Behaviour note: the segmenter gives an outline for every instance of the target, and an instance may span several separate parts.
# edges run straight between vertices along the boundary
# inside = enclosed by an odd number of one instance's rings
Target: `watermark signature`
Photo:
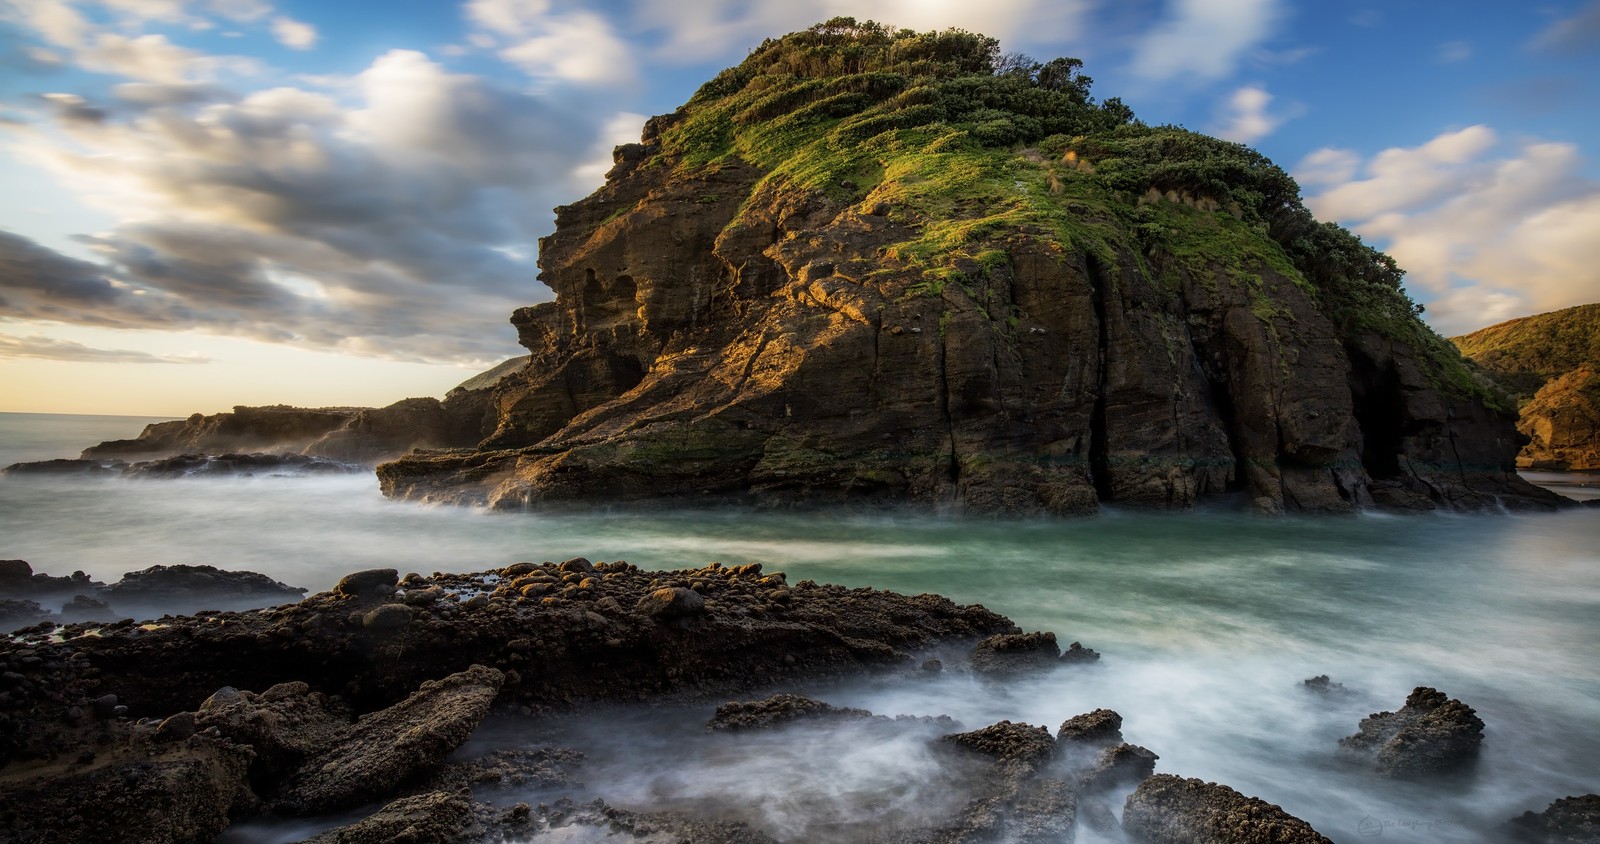
[[[1378,837],[1390,830],[1422,831],[1433,832],[1445,829],[1450,826],[1449,822],[1441,819],[1388,819],[1369,816],[1361,818],[1357,825],[1357,833],[1365,837]]]

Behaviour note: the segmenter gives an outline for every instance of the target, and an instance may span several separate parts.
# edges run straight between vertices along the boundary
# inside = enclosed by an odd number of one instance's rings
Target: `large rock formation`
[[[1096,106],[1071,60],[996,75],[994,41],[967,33],[898,33],[841,19],[767,43],[701,89],[681,110],[649,121],[640,143],[620,146],[604,187],[558,212],[556,233],[540,242],[541,277],[556,298],[512,315],[532,362],[494,388],[495,431],[476,449],[406,457],[378,468],[386,495],[513,508],[559,500],[743,501],[764,505],[888,501],[1013,513],[1089,513],[1103,502],[1179,509],[1238,492],[1262,511],[1340,512],[1374,503],[1403,508],[1556,507],[1557,498],[1516,478],[1514,421],[1448,344],[1418,321],[1393,262],[1336,226],[1315,223],[1288,175],[1251,150],[1175,128],[1147,129],[1116,99]]]
[[[1592,304],[1505,322],[1453,339],[1462,352],[1489,372],[1513,394],[1521,407],[1518,428],[1528,441],[1516,458],[1520,468],[1589,470],[1600,469],[1600,304]]]

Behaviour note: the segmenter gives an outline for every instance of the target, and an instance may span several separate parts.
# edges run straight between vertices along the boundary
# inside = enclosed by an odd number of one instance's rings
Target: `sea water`
[[[259,477],[182,480],[0,477],[0,558],[21,558],[54,575],[82,569],[101,581],[154,564],[189,563],[258,571],[291,584],[321,591],[351,570],[383,566],[406,572],[465,571],[578,556],[660,568],[756,562],[799,579],[942,595],[1004,613],[1027,630],[1049,630],[1102,652],[1100,665],[987,684],[958,669],[928,676],[893,675],[840,685],[786,689],[888,715],[949,715],[974,729],[1004,718],[1054,727],[1072,715],[1103,707],[1122,713],[1126,738],[1161,755],[1156,770],[1217,781],[1284,807],[1336,841],[1492,842],[1499,822],[1560,797],[1600,790],[1600,509],[1546,515],[1266,517],[1230,512],[1174,514],[1108,511],[1089,519],[1016,521],[926,515],[609,510],[511,515],[386,501],[369,474],[329,478]],[[607,712],[564,725],[561,736],[587,753],[582,796],[600,796],[625,809],[687,808],[752,822],[784,841],[849,840],[849,822],[885,812],[910,824],[950,805],[949,772],[920,735],[859,734],[848,727],[772,738],[707,738],[699,731],[710,707]],[[1449,784],[1395,783],[1366,772],[1339,755],[1336,742],[1370,712],[1398,708],[1413,686],[1434,686],[1474,707],[1488,726],[1475,775]],[[0,461],[68,457],[97,440],[133,436],[145,420],[0,414]],[[495,720],[479,732],[477,747],[529,744],[544,738],[529,724]],[[1301,679],[1326,673],[1353,693],[1324,699],[1300,687]]]

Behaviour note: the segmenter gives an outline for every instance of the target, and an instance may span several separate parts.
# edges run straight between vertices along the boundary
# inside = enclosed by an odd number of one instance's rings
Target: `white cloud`
[[[1360,156],[1355,151],[1333,148],[1324,148],[1315,151],[1304,158],[1296,168],[1293,175],[1301,185],[1331,185],[1348,181],[1354,177],[1361,162]]]
[[[1429,320],[1445,334],[1462,333],[1514,316],[1600,300],[1600,185],[1584,176],[1585,163],[1574,145],[1527,140],[1505,150],[1488,127],[1478,126],[1442,134],[1419,147],[1387,149],[1364,164],[1364,177],[1358,179],[1346,151],[1326,150],[1313,154],[1300,166],[1328,188],[1305,201],[1320,218],[1338,220],[1383,246],[1408,272],[1408,285],[1427,303]]]
[[[74,7],[64,0],[13,0],[9,4],[0,5],[0,15],[4,19],[18,22],[34,30],[50,44],[60,47],[73,47],[81,43],[90,26],[88,22]]]
[[[631,47],[616,36],[605,19],[590,12],[578,12],[546,20],[543,26],[543,34],[528,38],[500,52],[502,58],[535,77],[555,77],[566,80],[590,83],[620,83],[633,79],[635,72]]]
[[[263,0],[209,0],[207,7],[214,13],[228,20],[241,23],[249,23],[265,17],[274,10],[272,4]]]
[[[297,50],[308,50],[315,46],[318,39],[318,32],[315,27],[309,24],[286,17],[276,17],[272,23],[272,32],[277,41],[287,47]]]
[[[91,45],[77,51],[76,58],[79,65],[85,69],[101,73],[115,74],[143,81],[172,84],[189,81],[201,65],[201,54],[175,45],[163,35],[153,34],[130,38],[116,33],[99,33]]]
[[[1391,148],[1379,153],[1367,166],[1368,177],[1335,185],[1318,197],[1314,211],[1324,219],[1357,220],[1369,219],[1385,211],[1405,210],[1433,200],[1457,188],[1463,176],[1476,168],[1469,164],[1497,143],[1497,135],[1487,126],[1476,125],[1457,131],[1444,133],[1416,148]]]
[[[1223,122],[1215,129],[1214,134],[1225,139],[1248,144],[1268,135],[1292,115],[1288,113],[1272,114],[1267,111],[1273,97],[1263,86],[1246,86],[1238,89],[1227,100]]]
[[[464,6],[468,18],[478,25],[492,32],[514,37],[528,35],[545,16],[549,9],[548,0],[472,0]]]
[[[83,240],[97,260],[80,261],[0,231],[0,319],[125,328],[189,329],[404,359],[498,360],[515,347],[505,318],[512,308],[549,296],[536,283],[531,247],[550,228],[551,208],[587,193],[599,180],[587,164],[626,127],[637,137],[639,115],[608,119],[579,104],[506,89],[476,77],[449,73],[420,53],[395,50],[328,93],[288,86],[238,96],[205,85],[143,83],[119,86],[113,108],[71,94],[46,101],[55,111],[49,122],[14,134],[16,152],[56,175],[67,189],[120,220],[110,230]]]
[[[1279,0],[1173,0],[1168,16],[1144,35],[1134,49],[1131,73],[1149,82],[1165,82],[1182,79],[1208,81],[1230,76],[1240,59],[1268,37],[1281,14]]]

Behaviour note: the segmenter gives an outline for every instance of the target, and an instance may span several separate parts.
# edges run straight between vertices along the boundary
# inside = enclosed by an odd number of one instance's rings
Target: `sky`
[[[1471,0],[791,0],[613,0],[579,3],[556,0],[320,0],[0,0],[0,411],[181,416],[244,404],[382,405],[407,396],[435,395],[521,350],[506,319],[514,308],[552,298],[536,277],[537,240],[553,230],[553,207],[579,199],[601,184],[614,145],[636,141],[646,116],[673,111],[703,82],[769,38],[842,14],[920,30],[960,27],[1001,38],[1003,50],[1083,59],[1098,98],[1121,97],[1148,124],[1176,124],[1255,146],[1298,178],[1308,207],[1397,257],[1432,326],[1447,335],[1600,298],[1600,0],[1555,0],[1527,5]]]

